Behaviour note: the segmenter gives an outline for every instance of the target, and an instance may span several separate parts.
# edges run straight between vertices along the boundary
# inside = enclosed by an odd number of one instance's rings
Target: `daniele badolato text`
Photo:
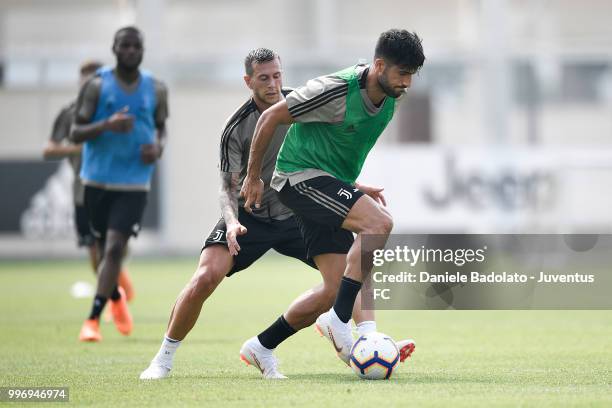
[[[373,263],[372,280],[376,283],[525,283],[529,282],[544,283],[595,283],[594,275],[577,273],[548,273],[541,271],[535,274],[502,271],[498,272],[494,271],[481,272],[477,271],[465,271],[465,267],[474,268],[485,261],[487,247],[475,249],[427,249],[423,246],[417,249],[398,246],[394,249],[382,249],[373,251]],[[387,263],[403,263],[413,268],[417,265],[438,263],[444,265],[453,264],[463,271],[435,273],[424,271],[381,272],[376,270]]]

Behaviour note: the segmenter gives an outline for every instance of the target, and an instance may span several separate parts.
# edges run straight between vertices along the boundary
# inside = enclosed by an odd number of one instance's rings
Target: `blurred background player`
[[[279,192],[279,200],[293,211],[300,226],[309,254],[314,250],[321,251],[323,259],[337,255],[324,252],[329,234],[347,230],[356,233],[357,237],[345,256],[346,263],[335,263],[345,271],[333,309],[317,318],[317,327],[332,343],[340,358],[348,364],[353,340],[349,323],[357,295],[361,288],[362,270],[369,273],[368,265],[362,265],[363,255],[383,246],[393,226],[392,218],[375,191],[371,194],[356,182],[368,153],[393,117],[397,100],[411,85],[412,75],[419,71],[425,60],[421,40],[418,36],[405,30],[391,29],[381,34],[376,45],[373,63],[369,65],[356,65],[333,74],[317,78],[300,87],[262,114],[257,124],[251,147],[247,173],[240,193],[245,199],[245,211],[260,207],[265,184],[260,175],[264,158],[277,127],[291,125],[278,156],[271,187]],[[371,241],[362,251],[362,235],[370,235]]]
[[[74,222],[79,247],[87,247],[91,266],[95,275],[97,275],[98,255],[98,250],[96,246],[96,241],[91,231],[84,202],[84,187],[79,176],[81,165],[82,144],[77,144],[70,141],[70,129],[75,117],[76,101],[72,102],[61,109],[54,122],[51,134],[48,143],[43,152],[43,157],[48,160],[67,158],[74,172],[73,191],[74,213]],[[87,82],[103,64],[98,61],[90,60],[82,63],[80,67],[79,89]],[[124,267],[119,274],[119,284],[126,292],[127,301],[131,301],[134,295],[133,285],[126,269]]]
[[[318,315],[330,307],[340,282],[342,271],[333,262],[345,262],[344,253],[353,242],[352,233],[344,231],[329,235],[326,250],[338,253],[336,257],[329,257],[322,261],[316,251],[308,255],[297,224],[290,210],[279,201],[276,194],[269,186],[279,149],[285,137],[287,127],[280,126],[274,134],[272,145],[264,160],[263,177],[267,186],[259,209],[248,214],[242,207],[243,201],[238,195],[246,170],[251,139],[259,115],[291,91],[282,87],[282,68],[279,56],[270,49],[260,48],[250,52],[245,59],[245,82],[253,94],[226,122],[220,141],[220,170],[221,186],[219,200],[223,216],[204,243],[197,270],[176,301],[160,350],[139,377],[145,380],[160,379],[168,376],[173,364],[174,355],[181,342],[195,325],[204,303],[224,278],[245,269],[271,249],[304,262],[312,267],[318,267],[324,282],[309,290],[296,299],[283,314],[268,328],[246,342],[241,349],[242,359],[260,370],[264,378],[271,379],[286,378],[278,371],[273,349],[299,330],[312,324]],[[373,313],[362,312],[356,303],[354,318],[360,331],[374,329]]]
[[[137,27],[129,26],[120,29],[115,33],[112,50],[116,58],[116,67],[101,68],[81,89],[77,103],[75,120],[71,133],[71,140],[76,143],[84,142],[82,166],[80,176],[85,186],[85,205],[93,232],[101,250],[97,288],[91,312],[82,327],[79,337],[80,341],[100,341],[99,317],[110,297],[111,303],[111,313],[117,329],[124,335],[129,335],[132,329],[132,319],[127,307],[125,292],[116,285],[129,238],[138,234],[155,163],[162,153],[166,138],[165,123],[168,115],[166,86],[148,73],[139,69],[144,54],[143,35]]]

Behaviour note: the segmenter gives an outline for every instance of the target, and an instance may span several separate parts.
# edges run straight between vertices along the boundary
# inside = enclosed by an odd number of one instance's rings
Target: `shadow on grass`
[[[256,373],[246,375],[233,372],[225,374],[221,374],[217,373],[213,374],[207,373],[203,370],[202,374],[173,375],[170,379],[176,383],[197,381],[201,381],[209,383],[229,383],[233,384],[238,383],[244,384],[272,386],[284,386],[294,383],[307,382],[311,384],[315,384],[319,383],[327,385],[332,384],[357,384],[362,381],[357,377],[350,374],[321,374],[311,376],[291,375],[285,380],[266,380]]]
[[[466,373],[404,373],[394,376],[387,382],[397,384],[444,384],[477,383],[488,384],[497,383],[509,383],[513,382],[512,377],[505,380],[489,376]],[[289,377],[292,379],[313,382],[327,383],[331,380],[344,383],[372,383],[371,381],[363,380],[349,372],[345,374],[314,374],[306,373],[294,374]]]
[[[293,374],[287,373],[289,379],[280,381],[269,381],[262,379],[257,373],[249,374],[240,374],[233,371],[225,373],[216,372],[212,373],[203,370],[201,374],[176,374],[168,379],[174,382],[191,381],[196,380],[210,382],[243,382],[257,384],[284,384],[296,382],[300,382],[312,384],[328,385],[332,383],[339,384],[355,385],[362,384],[373,384],[375,381],[362,380],[355,375],[348,371],[345,373],[301,373]],[[497,377],[465,374],[443,373],[411,373],[396,376],[387,381],[380,381],[384,383],[396,385],[407,384],[456,384],[471,383],[490,384],[513,383],[512,377],[505,379]]]
[[[163,332],[158,336],[141,336],[135,335],[124,337],[120,337],[114,338],[104,339],[105,342],[115,342],[119,344],[123,343],[132,345],[139,344],[147,345],[152,344],[159,346],[163,339]],[[230,340],[226,338],[215,338],[211,339],[191,338],[191,337],[187,340],[186,344],[198,346],[213,347],[218,347],[219,345],[226,346]],[[238,351],[241,343],[236,342],[237,346],[236,347]]]

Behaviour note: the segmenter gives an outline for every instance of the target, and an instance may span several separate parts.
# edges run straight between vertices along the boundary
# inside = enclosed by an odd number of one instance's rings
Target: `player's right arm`
[[[244,104],[225,122],[220,141],[219,159],[220,179],[219,201],[222,213],[226,226],[226,237],[229,251],[232,256],[237,255],[240,248],[237,241],[237,237],[247,233],[247,229],[240,223],[238,213],[238,192],[240,188],[240,177],[245,165],[245,152],[248,148],[248,138],[252,132],[252,128],[244,128],[238,125],[248,111],[250,104]]]
[[[289,111],[286,101],[282,100],[269,108],[262,113],[256,125],[253,138],[251,145],[246,176],[240,193],[245,199],[244,207],[247,212],[251,212],[251,205],[255,205],[256,209],[260,207],[264,189],[264,184],[261,178],[262,165],[264,156],[274,135],[275,130],[279,125],[284,124],[288,125],[295,122]]]
[[[128,113],[127,107],[122,108],[108,118],[94,122],[92,122],[97,106],[101,85],[101,78],[95,76],[84,84],[79,93],[76,109],[76,117],[70,132],[70,140],[75,143],[80,143],[94,139],[104,132],[108,131],[122,133],[132,131],[134,117]]]
[[[232,256],[237,255],[240,247],[237,241],[237,236],[242,235],[247,233],[247,229],[238,221],[238,202],[236,192],[239,186],[239,173],[235,172],[228,172],[220,171],[221,182],[219,196],[219,200],[222,214],[226,224],[226,237],[229,251]]]
[[[43,151],[43,158],[46,160],[60,159],[74,155],[78,155],[81,151],[82,145],[67,145],[59,143],[53,140],[49,140]]]
[[[81,152],[81,145],[73,145],[64,144],[63,141],[69,136],[72,119],[69,108],[63,108],[55,119],[50,137],[46,146],[43,151],[43,156],[45,160],[55,159],[59,159],[78,154]]]

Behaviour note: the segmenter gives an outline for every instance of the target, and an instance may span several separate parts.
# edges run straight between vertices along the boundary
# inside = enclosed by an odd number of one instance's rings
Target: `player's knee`
[[[196,293],[208,293],[216,288],[223,278],[223,274],[219,271],[212,267],[209,266],[199,267],[197,274],[192,281],[192,285]]]
[[[383,213],[381,224],[382,233],[387,235],[390,234],[393,228],[393,219],[391,215],[387,213]]]
[[[388,213],[381,211],[376,214],[371,216],[371,218],[369,221],[368,226],[364,232],[370,234],[375,234],[386,235],[390,234],[393,228],[393,220],[392,216]]]

